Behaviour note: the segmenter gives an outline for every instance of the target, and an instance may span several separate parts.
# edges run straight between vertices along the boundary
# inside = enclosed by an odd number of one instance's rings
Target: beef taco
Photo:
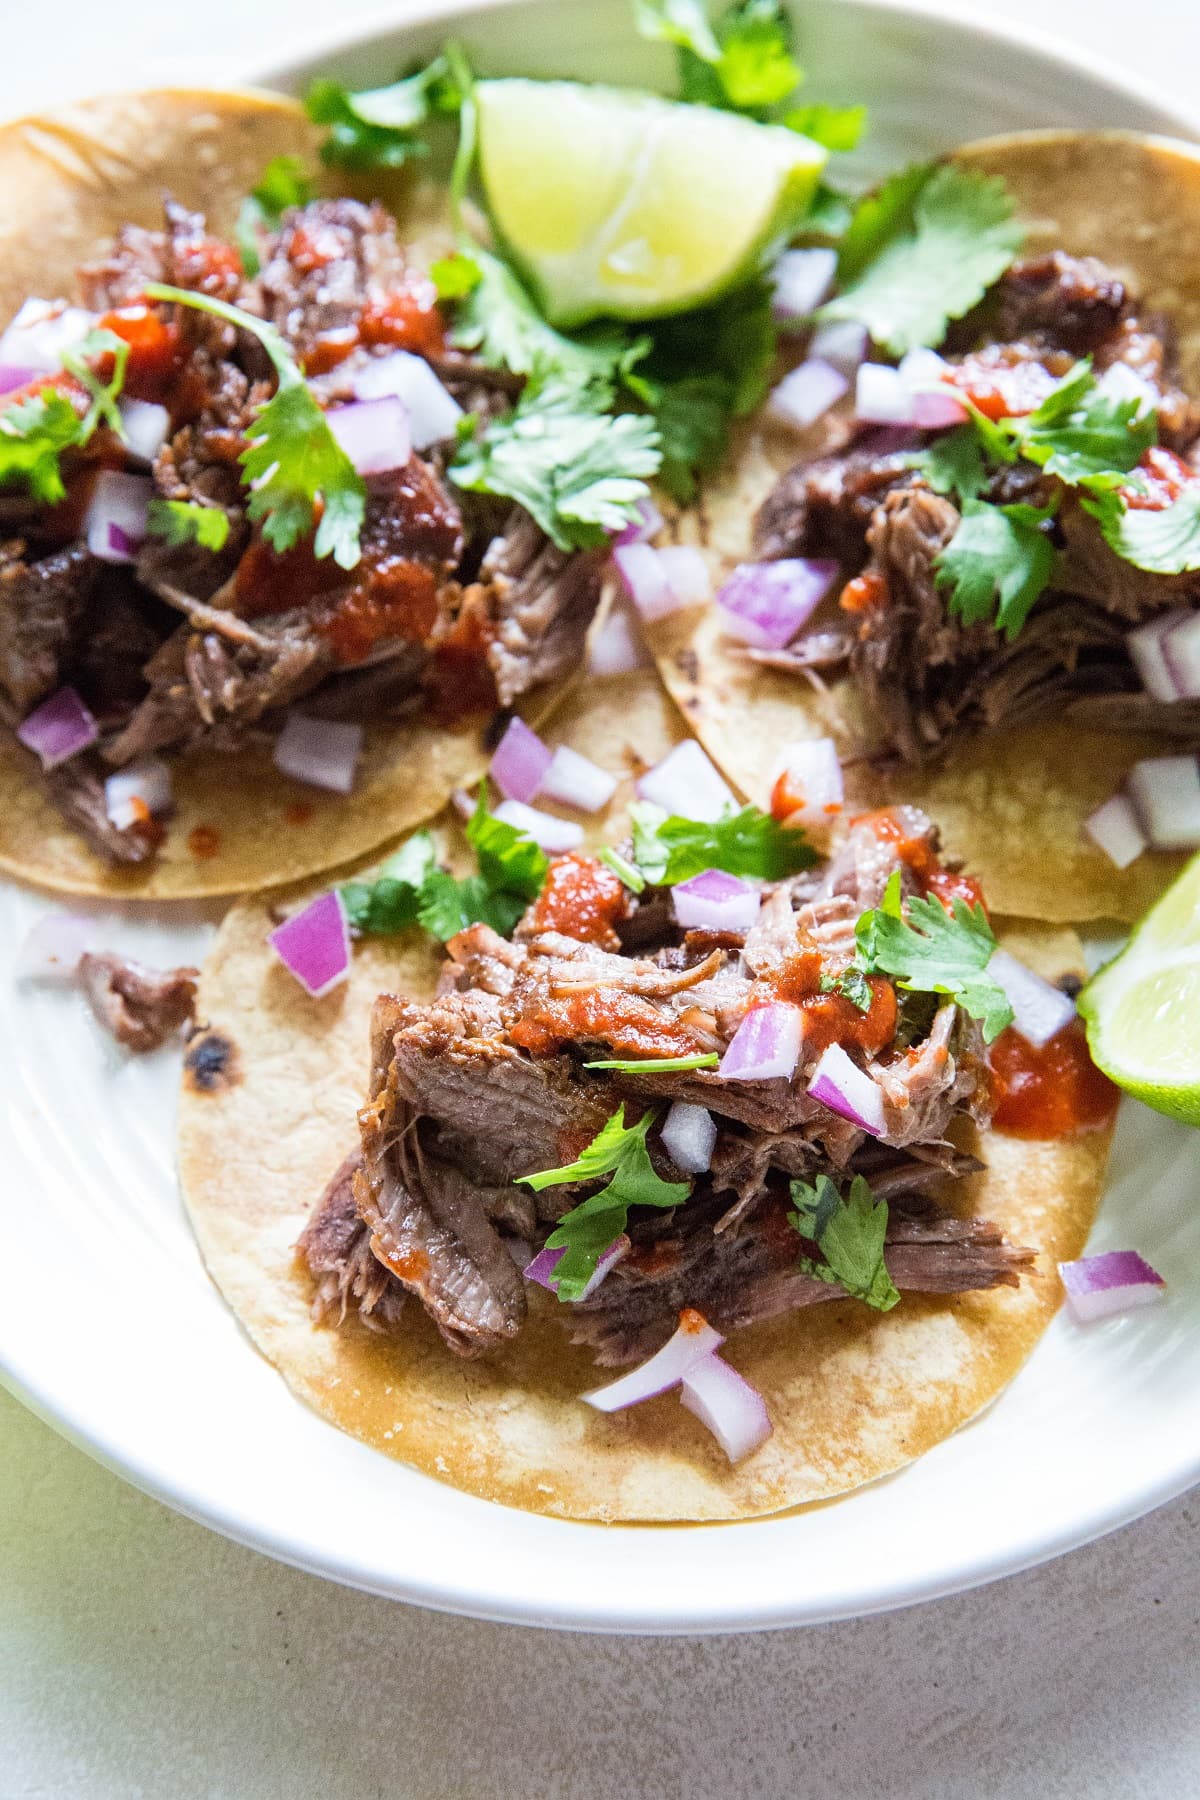
[[[1102,1187],[1114,1093],[1091,1067],[1069,998],[1082,969],[1073,933],[1015,924],[1001,931],[1011,961],[1000,961],[976,884],[940,859],[934,825],[913,807],[858,818],[827,857],[753,807],[731,811],[728,792],[645,676],[594,685],[553,721],[552,736],[621,778],[587,845],[550,857],[476,808],[467,831],[481,866],[465,876],[450,824],[341,893],[361,932],[344,983],[313,1000],[268,948],[268,935],[312,893],[243,902],[227,917],[199,986],[200,1031],[186,1054],[179,1153],[185,1195],[208,1268],[253,1340],[305,1402],[378,1449],[482,1497],[560,1516],[603,1521],[741,1519],[841,1493],[906,1464],[986,1406],[1022,1364],[1060,1302],[1056,1263],[1080,1252]],[[1015,1028],[1002,976],[1016,957],[1054,1016],[1050,1047],[1037,1050]],[[670,812],[672,792],[692,797],[692,817]]]
[[[832,735],[853,766],[861,799],[911,799],[936,815],[949,852],[969,859],[999,909],[1055,921],[1137,917],[1178,865],[1169,853],[1196,843],[1200,688],[1190,656],[1200,595],[1200,278],[1200,156],[1190,146],[1118,133],[1043,132],[967,146],[945,168],[908,171],[874,197],[842,243],[838,284],[806,346],[806,371],[841,360],[846,398],[814,424],[803,375],[799,461],[795,403],[785,394],[743,433],[738,450],[674,533],[707,546],[718,587],[738,564],[740,591],[718,593],[732,605],[673,614],[652,627],[663,676],[702,741],[741,791],[766,804],[780,741]],[[780,565],[828,591],[820,606],[771,602]],[[955,310],[956,285],[975,295],[969,267],[989,240],[998,253],[983,300]],[[1004,183],[963,189],[952,208],[954,171]]]

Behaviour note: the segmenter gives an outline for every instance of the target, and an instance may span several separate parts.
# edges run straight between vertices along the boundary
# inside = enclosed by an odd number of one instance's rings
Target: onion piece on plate
[[[269,933],[267,941],[286,968],[313,998],[321,998],[346,979],[350,969],[351,952],[348,922],[341,894],[334,888],[320,895]]]
[[[1157,1301],[1163,1296],[1166,1284],[1160,1275],[1135,1251],[1109,1251],[1058,1264],[1069,1309],[1078,1321],[1087,1322]]]
[[[842,768],[834,740],[827,738],[797,740],[785,747],[773,766],[770,777],[773,796],[782,781],[789,801],[795,803],[785,822],[788,826],[814,830],[829,826],[844,805],[844,781]]]
[[[753,1081],[780,1078],[789,1081],[794,1074],[799,1057],[802,1029],[802,1016],[799,1008],[787,1002],[774,1002],[747,1012],[725,1052],[717,1072],[725,1080]]]
[[[688,545],[667,545],[658,550],[659,562],[669,588],[680,608],[706,604],[712,599],[713,591],[712,577],[703,554],[698,548]]]
[[[677,745],[656,765],[637,781],[638,796],[661,807],[665,812],[703,823],[715,823],[727,812],[737,808],[734,795],[697,741],[689,738]]]
[[[126,830],[135,825],[168,812],[172,804],[172,785],[170,772],[165,762],[155,757],[147,757],[124,767],[105,779],[105,804],[107,816],[118,830]]]
[[[364,476],[391,472],[405,466],[413,451],[408,411],[403,402],[393,395],[377,399],[360,401],[330,408],[325,415],[330,431],[359,474]]]
[[[583,841],[583,830],[580,825],[537,810],[520,801],[507,799],[494,809],[493,816],[531,837],[542,850],[552,854],[575,850]]]
[[[38,374],[38,370],[25,366],[0,361],[0,395],[9,394],[33,381]]]
[[[724,1337],[712,1328],[701,1314],[690,1308],[683,1308],[677,1330],[664,1346],[644,1364],[604,1387],[581,1395],[584,1401],[602,1412],[614,1412],[662,1393],[679,1384],[694,1366],[723,1345]]]
[[[352,791],[363,746],[364,731],[362,726],[354,722],[313,718],[294,712],[289,714],[274,746],[273,761],[282,772],[299,781],[345,795]]]
[[[882,1136],[885,1126],[882,1091],[872,1077],[857,1066],[842,1047],[836,1043],[828,1046],[817,1062],[808,1085],[808,1094],[839,1116],[858,1126],[872,1136]]]
[[[1143,831],[1132,801],[1124,794],[1116,794],[1102,804],[1084,821],[1083,830],[1119,870],[1127,867],[1148,848],[1148,839]]]
[[[154,494],[154,482],[148,477],[105,468],[97,477],[83,524],[89,550],[97,559],[114,564],[132,564],[146,536],[149,504]]]
[[[18,980],[35,980],[70,981],[75,977],[82,955],[92,948],[94,940],[94,920],[82,915],[58,912],[44,915],[35,923],[21,944],[15,961],[14,974]]]
[[[643,619],[656,620],[689,606],[706,603],[711,597],[711,579],[701,553],[690,546],[670,546],[659,549],[640,541],[627,544],[617,544],[613,552],[613,561],[630,598]]]
[[[792,322],[808,318],[827,297],[834,282],[837,266],[837,251],[828,247],[787,249],[777,258],[768,275],[772,290],[772,313],[779,322]]]
[[[730,1365],[714,1352],[692,1367],[682,1381],[679,1394],[682,1404],[698,1418],[716,1438],[731,1463],[739,1463],[770,1436],[773,1429],[763,1396]]]
[[[888,365],[866,362],[857,369],[855,400],[855,413],[860,422],[886,425],[916,425],[914,394],[897,369]]]
[[[589,1298],[601,1284],[613,1267],[622,1260],[631,1248],[631,1241],[623,1232],[599,1256],[596,1267],[575,1303],[579,1303]],[[557,1290],[554,1272],[566,1251],[564,1247],[547,1248],[540,1251],[524,1268],[525,1278],[553,1292]]]
[[[74,688],[64,686],[44,701],[20,723],[15,732],[18,740],[38,755],[44,769],[53,768],[73,757],[96,741],[99,734],[97,722]]]
[[[1184,618],[1175,622],[1161,638],[1161,648],[1166,667],[1175,686],[1177,695],[1180,699],[1192,699],[1200,697],[1200,613],[1192,612]]]
[[[1128,776],[1128,790],[1142,825],[1153,847],[1160,850],[1187,850],[1200,846],[1200,769],[1194,756],[1169,756],[1138,761]]]
[[[619,777],[597,765],[569,746],[561,745],[554,750],[542,781],[540,792],[560,803],[588,813],[598,812],[608,805],[619,783]]]
[[[821,358],[810,356],[787,374],[772,391],[767,402],[766,411],[771,420],[803,431],[813,424],[848,392],[850,384],[846,374]]]
[[[1076,1002],[1061,990],[1032,971],[1005,950],[997,949],[990,958],[986,968],[1003,989],[1013,1009],[1013,1029],[1034,1048],[1041,1048],[1077,1017]]]
[[[716,1121],[706,1108],[687,1102],[677,1101],[672,1104],[662,1124],[660,1134],[662,1143],[675,1166],[686,1174],[697,1174],[709,1171],[717,1135]]]
[[[926,348],[916,348],[906,353],[899,365],[898,374],[913,395],[913,423],[920,429],[936,429],[962,423],[969,417],[968,410],[956,396],[942,385],[951,367],[937,352]]]
[[[748,931],[757,920],[761,904],[761,891],[741,878],[718,869],[708,869],[671,889],[676,922],[685,929],[703,929]]]
[[[518,715],[514,715],[498,745],[489,765],[489,772],[505,798],[525,803],[531,802],[539,792],[552,760],[552,752],[540,737]]]
[[[405,409],[412,448],[422,450],[454,438],[463,410],[424,358],[409,351],[398,349],[368,360],[354,377],[353,388],[357,400],[365,402],[391,398],[400,401]]]
[[[797,635],[827,593],[840,569],[836,561],[825,559],[789,558],[763,563],[745,563],[737,566],[716,596],[723,613],[725,631],[759,648],[781,649]]]

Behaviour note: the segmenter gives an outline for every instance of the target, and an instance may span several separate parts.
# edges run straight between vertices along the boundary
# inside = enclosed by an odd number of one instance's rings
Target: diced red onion
[[[677,1329],[669,1341],[644,1364],[604,1387],[581,1395],[584,1401],[599,1410],[610,1413],[660,1394],[677,1385],[703,1359],[721,1347],[725,1340],[693,1309],[684,1309]]]
[[[24,366],[38,374],[61,368],[64,353],[78,345],[98,323],[97,315],[59,301],[29,298],[0,337],[0,363]]]
[[[1135,765],[1128,778],[1128,789],[1140,821],[1152,846],[1161,850],[1184,850],[1200,847],[1200,772],[1195,756],[1169,756],[1142,760]]]
[[[647,542],[653,539],[662,528],[664,523],[662,515],[649,496],[645,496],[637,504],[634,517],[613,540],[614,548]]]
[[[717,1073],[725,1080],[752,1081],[780,1078],[789,1081],[794,1074],[799,1057],[802,1031],[802,1016],[798,1007],[785,1002],[775,1002],[747,1012],[723,1056]]]
[[[44,768],[53,768],[73,757],[96,741],[99,734],[96,721],[74,688],[65,686],[45,700],[18,726],[16,734],[20,742],[38,755]]]
[[[549,853],[559,853],[575,850],[583,841],[583,831],[580,825],[537,810],[517,800],[506,799],[493,811],[495,817],[533,838],[540,848]]]
[[[310,717],[294,712],[289,714],[274,746],[273,761],[281,771],[296,780],[337,793],[348,794],[353,790],[364,737],[363,727],[358,723]]]
[[[987,964],[988,971],[1003,989],[1013,1009],[1013,1027],[1022,1038],[1037,1049],[1042,1047],[1077,1016],[1075,1001],[1061,990],[1032,971],[1005,950],[997,949]]]
[[[643,618],[655,621],[687,606],[708,602],[711,595],[711,579],[701,553],[689,546],[671,546],[657,549],[647,543],[636,542],[628,544],[616,544],[612,558],[630,598]]]
[[[412,441],[407,409],[401,400],[391,396],[331,408],[325,416],[335,439],[361,475],[383,474],[404,467],[412,454]]]
[[[125,435],[125,450],[130,457],[147,464],[152,463],[165,442],[170,429],[170,415],[167,408],[158,404],[124,397],[118,404]]]
[[[661,807],[666,813],[705,823],[714,823],[736,806],[734,795],[696,740],[688,739],[677,745],[656,765],[637,780],[638,797]]]
[[[882,1092],[875,1081],[856,1065],[840,1045],[831,1043],[820,1057],[810,1079],[808,1089],[810,1096],[841,1117],[858,1126],[872,1136],[882,1136],[885,1124]]]
[[[528,803],[537,795],[552,761],[552,752],[539,736],[518,716],[514,716],[499,743],[490,763],[490,773],[505,798]]]
[[[1160,702],[1169,703],[1177,701],[1181,696],[1174,673],[1167,661],[1164,647],[1166,636],[1193,616],[1190,609],[1179,608],[1160,615],[1126,635],[1126,646],[1147,693]]]
[[[14,971],[18,979],[68,981],[74,978],[81,956],[92,947],[94,939],[94,921],[88,917],[67,913],[51,913],[38,920],[25,938],[18,952]]]
[[[844,805],[844,782],[842,768],[833,738],[796,740],[786,747],[777,760],[772,772],[772,785],[786,773],[788,790],[800,802],[789,816],[786,823],[813,831],[828,826]]]
[[[772,290],[772,312],[777,320],[785,322],[808,318],[830,293],[836,273],[837,253],[831,248],[786,249],[777,259],[769,274]]]
[[[1159,395],[1154,386],[1126,363],[1118,361],[1111,364],[1097,380],[1097,390],[1109,398],[1118,401],[1137,400],[1140,414],[1158,409]]]
[[[671,891],[676,920],[683,929],[704,929],[748,931],[757,919],[761,904],[761,892],[747,881],[721,870],[709,869],[673,887]]]
[[[600,1285],[613,1267],[625,1257],[632,1246],[629,1237],[623,1233],[600,1254],[594,1271],[578,1297],[576,1304],[588,1299]],[[562,1257],[566,1254],[565,1247],[543,1248],[524,1269],[525,1278],[551,1291],[557,1290],[554,1273]]]
[[[320,895],[269,933],[267,941],[286,968],[313,998],[321,998],[346,979],[350,969],[351,951],[348,923],[340,891],[334,889]]]
[[[619,778],[568,746],[562,745],[554,750],[542,781],[541,792],[550,798],[585,812],[595,813],[607,806],[616,790]]]
[[[648,666],[651,660],[644,644],[636,615],[623,596],[614,594],[607,611],[593,631],[588,646],[588,674],[598,677],[618,676]]]
[[[1142,829],[1132,802],[1125,794],[1116,794],[1094,811],[1084,822],[1083,830],[1118,869],[1128,866],[1148,848],[1148,840]]]
[[[1184,619],[1173,625],[1162,637],[1161,646],[1166,666],[1180,698],[1187,699],[1200,697],[1200,613],[1193,612]]]
[[[849,391],[850,384],[847,375],[823,359],[811,356],[787,374],[772,391],[767,402],[767,413],[774,421],[802,430],[807,429]]]
[[[155,757],[148,757],[124,767],[105,779],[105,804],[107,816],[118,830],[125,830],[145,820],[147,816],[156,817],[168,812],[172,804],[172,785],[170,772],[165,762]]]
[[[808,348],[808,359],[824,361],[847,376],[853,376],[865,358],[869,340],[866,326],[854,320],[829,320],[819,326],[810,340]]]
[[[364,402],[393,398],[402,402],[407,414],[412,447],[419,451],[454,438],[463,410],[423,357],[404,350],[397,350],[368,360],[354,377],[353,387],[356,398]]]
[[[955,395],[941,387],[950,367],[938,353],[928,348],[915,348],[904,355],[899,365],[899,374],[913,395],[913,422],[919,429],[934,429],[963,423],[969,417],[967,409]]]
[[[149,503],[154,494],[154,484],[150,478],[105,468],[97,477],[84,521],[84,530],[90,552],[101,561],[117,564],[132,563],[146,535]]]
[[[1064,1286],[1068,1307],[1078,1321],[1088,1322],[1126,1310],[1153,1303],[1162,1297],[1166,1285],[1162,1277],[1135,1251],[1110,1251],[1059,1264],[1059,1273]]]
[[[660,1133],[663,1146],[677,1168],[688,1175],[709,1171],[717,1134],[717,1124],[707,1108],[678,1100],[672,1104],[663,1122]]]
[[[4,363],[0,363],[0,395],[10,393],[34,380],[40,371],[29,367]]]
[[[795,637],[823,599],[838,574],[838,562],[825,559],[791,558],[768,562],[739,564],[716,596],[725,616],[724,627],[727,632],[759,648],[781,649]]]
[[[735,1370],[714,1352],[692,1367],[681,1383],[680,1396],[682,1404],[700,1420],[718,1441],[732,1465],[740,1462],[770,1436],[773,1428],[762,1395]]]
[[[897,370],[889,365],[869,363],[861,364],[857,372],[855,396],[855,410],[859,421],[887,425],[915,425],[914,395]]]
[[[667,545],[658,550],[659,561],[669,589],[680,607],[706,604],[712,599],[713,587],[711,574],[702,552],[697,547],[686,545]]]

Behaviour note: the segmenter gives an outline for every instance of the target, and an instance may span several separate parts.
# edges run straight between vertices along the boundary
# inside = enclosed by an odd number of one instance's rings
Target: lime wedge
[[[776,242],[787,238],[807,210],[828,154],[820,145],[783,127],[764,125],[707,107],[675,103],[638,91],[560,81],[501,79],[478,84],[480,169],[495,229],[533,283],[549,319],[563,326],[606,315],[637,319],[677,311],[714,297],[754,267]]]
[[[1156,1110],[1194,1125],[1200,1125],[1200,904],[1200,858],[1198,854],[1139,924],[1125,949],[1090,981],[1079,997],[1093,1059],[1114,1082]]]

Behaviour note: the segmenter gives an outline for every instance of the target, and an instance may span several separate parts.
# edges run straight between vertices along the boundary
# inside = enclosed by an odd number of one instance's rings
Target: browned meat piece
[[[82,542],[30,561],[24,540],[16,539],[0,544],[0,688],[18,720],[61,684],[61,668],[100,566]]]
[[[1091,351],[1116,325],[1126,304],[1125,284],[1095,257],[1074,258],[1058,250],[1016,261],[997,284],[997,334],[1001,339],[1012,340],[1036,336],[1081,355]]]
[[[1092,602],[1116,619],[1132,625],[1161,609],[1200,601],[1200,572],[1186,572],[1176,575],[1154,574],[1140,569],[1123,559],[1105,543],[1096,521],[1083,511],[1075,497],[1067,495],[1060,509],[1059,526],[1065,543],[1062,565],[1055,581],[1064,590]]]
[[[76,624],[71,655],[62,672],[79,691],[104,730],[119,729],[146,692],[144,669],[175,625],[173,610],[139,588],[128,569],[102,566]]]
[[[362,542],[364,568],[386,570],[397,562],[414,560],[447,577],[456,569],[464,549],[461,512],[454,495],[432,467],[414,454],[404,468],[392,475],[371,478]]]
[[[92,850],[101,857],[118,864],[136,866],[151,860],[157,849],[158,833],[138,824],[119,830],[107,816],[104,781],[106,771],[92,753],[83,753],[47,772],[36,771],[32,756],[29,760],[30,780],[40,779],[49,798],[69,824],[82,835]]]
[[[365,302],[382,299],[404,287],[408,271],[391,216],[378,202],[367,205],[345,198],[318,200],[288,213],[258,280],[263,310],[304,359],[309,356],[319,340],[355,327]]]
[[[190,966],[160,972],[113,953],[85,953],[80,961],[79,974],[83,990],[99,1023],[123,1046],[138,1054],[157,1049],[193,1018],[198,971]]]
[[[79,281],[84,304],[92,311],[106,312],[141,300],[147,283],[157,282],[200,291],[228,301],[236,301],[240,284],[240,264],[232,249],[209,236],[204,217],[168,199],[164,204],[165,230],[152,232],[137,226],[123,226],[107,256],[79,268]]]
[[[317,1324],[343,1323],[352,1304],[364,1325],[377,1331],[396,1328],[408,1291],[371,1252],[369,1232],[358,1213],[354,1195],[354,1179],[361,1166],[361,1154],[356,1151],[345,1159],[328,1185],[295,1248],[316,1282],[311,1314]]]
[[[834,557],[851,569],[861,566],[866,554],[865,534],[877,507],[895,486],[911,481],[911,450],[881,454],[867,447],[796,466],[782,477],[760,509],[754,524],[756,554],[767,560],[805,556]]]
[[[600,598],[602,554],[561,552],[522,509],[515,509],[486,553],[479,573],[493,630],[487,654],[501,705],[508,705],[534,685],[561,678],[579,669],[586,635]]]

